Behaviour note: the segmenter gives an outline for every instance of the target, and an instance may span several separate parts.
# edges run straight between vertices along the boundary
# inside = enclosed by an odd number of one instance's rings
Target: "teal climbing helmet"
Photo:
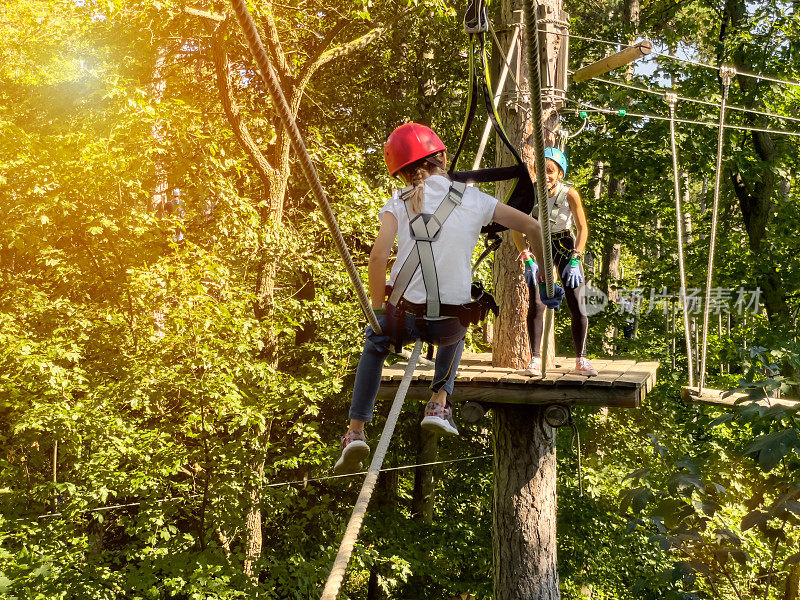
[[[567,158],[562,151],[555,147],[547,147],[544,151],[545,158],[553,160],[561,169],[564,176],[566,175],[568,164]]]

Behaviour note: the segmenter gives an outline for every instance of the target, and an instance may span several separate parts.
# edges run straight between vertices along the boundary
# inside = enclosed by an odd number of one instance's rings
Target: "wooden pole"
[[[640,58],[649,54],[652,52],[652,44],[648,40],[644,40],[619,52],[577,70],[573,76],[573,82],[579,82],[586,81],[615,69],[629,64]]]

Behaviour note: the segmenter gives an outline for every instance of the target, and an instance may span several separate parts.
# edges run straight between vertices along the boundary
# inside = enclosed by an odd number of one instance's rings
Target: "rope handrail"
[[[381,468],[379,472],[387,472],[457,463],[483,459],[492,457],[491,453],[473,456],[422,463],[417,463]],[[294,485],[305,485],[309,483],[361,476],[369,471],[360,471],[352,473],[278,482],[267,483],[263,487],[272,488]],[[89,514],[99,512],[104,512],[119,509],[139,507],[146,503],[145,500],[127,503],[115,504],[80,510],[75,514]],[[173,496],[152,500],[151,504],[159,504],[176,501],[185,500],[201,497],[202,493],[195,493],[181,496]],[[66,516],[63,512],[51,512],[14,519],[17,521],[36,520]]]
[[[693,372],[694,368],[692,359],[691,336],[686,295],[686,277],[684,259],[683,228],[683,215],[681,206],[675,125],[675,110],[678,97],[674,94],[667,94],[665,99],[669,105],[670,115],[670,131],[674,187],[676,215],[679,271],[680,283],[680,300],[683,307],[683,316],[688,366],[689,387],[693,387]]]
[[[674,55],[653,50],[650,54],[655,57],[660,57],[710,69],[718,71],[722,68],[722,65],[715,65],[681,57]],[[800,81],[796,81],[781,79],[767,75],[737,70],[736,74],[746,77],[754,78],[781,84],[800,87]],[[584,36],[572,33],[565,33],[571,38],[603,44],[616,47],[621,47],[625,48],[634,46],[635,44],[606,40]],[[545,33],[554,33],[541,30],[539,30]]]
[[[713,279],[713,272],[720,191],[722,172],[722,159],[724,140],[724,128],[726,104],[731,81],[736,72],[733,68],[724,67],[719,70],[722,83],[722,100],[720,108],[718,140],[714,194],[711,221],[710,243],[703,317],[703,328],[702,351],[698,390],[702,392],[705,382],[708,334],[708,326],[709,322],[711,287]]]
[[[377,481],[386,452],[401,411],[416,365],[422,350],[423,344],[422,340],[417,340],[397,391],[380,439],[341,542],[340,547],[322,593],[321,600],[336,600],[343,581],[345,572],[358,535],[360,531],[366,511]]]

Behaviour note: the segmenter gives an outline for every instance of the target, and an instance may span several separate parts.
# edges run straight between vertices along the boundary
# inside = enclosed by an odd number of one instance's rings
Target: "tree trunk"
[[[528,290],[522,277],[523,269],[510,232],[502,232],[502,246],[495,252],[493,268],[493,282],[496,300],[499,306],[499,316],[495,319],[493,337],[493,365],[517,368],[524,368],[530,359],[527,331],[525,326],[528,302]],[[519,103],[523,101],[523,94],[515,88],[512,78],[507,78],[505,93],[517,98],[517,102],[500,103],[498,109],[506,132],[510,140],[517,148],[521,148],[527,123],[525,112],[519,109]],[[519,23],[519,12],[522,8],[521,0],[504,0],[501,4],[501,22],[497,27],[501,48],[507,49]],[[508,57],[522,87],[528,79],[528,70],[523,43],[519,43],[513,56]],[[513,157],[503,144],[497,141],[496,164],[502,166],[514,164]],[[511,184],[507,182],[497,182],[494,194],[499,198],[505,197]]]
[[[435,481],[434,476],[434,466],[415,467],[414,480],[414,485],[412,497],[412,518],[418,519],[427,524],[431,523],[433,519]],[[438,444],[439,436],[418,427],[418,446],[416,458],[416,463],[421,464],[434,462],[438,460]],[[420,412],[424,414],[424,404]]]
[[[559,598],[556,545],[556,458],[553,429],[543,422],[544,406],[515,406],[509,405],[493,411],[494,442],[493,561],[495,600],[554,600]]]
[[[162,101],[166,86],[166,68],[169,51],[168,46],[165,44],[158,47],[152,74],[152,79],[148,87],[148,92],[153,104],[157,105]],[[168,176],[164,166],[163,153],[159,152],[155,160],[152,191],[151,196],[151,206],[158,216],[164,216],[167,190],[168,186]],[[166,140],[166,135],[162,119],[155,119],[151,131],[154,147],[163,146]]]
[[[496,405],[493,409],[494,446],[493,574],[494,600],[554,600],[559,598],[556,547],[556,464],[553,430],[543,421],[544,407]],[[501,316],[496,320],[493,365],[521,368],[530,358],[525,322],[527,313],[528,291],[521,278],[522,269],[510,233],[505,232],[503,243],[495,255],[494,280]],[[531,127],[522,112],[506,108],[504,112],[506,128],[511,140],[520,148],[524,132]],[[514,27],[515,17],[523,7],[521,0],[501,0],[502,23],[497,28],[506,35],[501,42],[506,48]],[[519,80],[523,85],[530,79],[524,52],[517,53]],[[542,116],[555,132],[557,119],[553,111]],[[559,15],[561,11],[560,0],[547,0],[547,4]],[[498,164],[510,164],[509,156],[501,149]],[[545,142],[554,144],[554,136]],[[529,42],[523,38],[522,49]]]
[[[603,244],[601,262],[601,286],[609,301],[609,305],[619,300],[619,294],[616,288],[617,283],[620,278],[621,244],[617,240],[620,230],[616,221],[612,226],[612,237],[606,238]],[[617,327],[610,325],[604,334],[603,347],[604,353],[614,355],[615,351],[615,340],[618,334]],[[609,200],[613,201],[623,194],[624,182],[613,176],[609,176],[608,185],[608,192]]]
[[[764,166],[757,171],[761,178],[746,182],[741,172],[735,170],[730,174],[740,206],[752,254],[756,282],[761,289],[768,316],[772,325],[787,326],[790,321],[784,286],[771,258],[763,256],[761,250],[762,240],[767,236],[769,219],[773,209],[773,194],[778,183],[774,170],[768,167],[775,164],[778,154],[774,141],[768,133],[754,131],[750,133],[755,156]],[[748,29],[748,16],[744,0],[726,0],[724,13],[729,20],[726,27],[722,28],[720,37],[723,44],[728,34]],[[736,80],[745,99],[745,108],[764,110],[761,91],[766,85],[753,78],[737,75]],[[748,48],[740,44],[733,52],[733,62],[738,72],[752,71],[753,66],[748,56]],[[751,126],[765,127],[764,118],[747,112],[745,116]]]
[[[254,585],[258,585],[258,573],[254,567],[261,555],[263,539],[260,505],[261,491],[260,493],[261,482],[263,478],[265,462],[263,458],[250,463],[251,468],[256,475],[257,481],[252,483],[249,492],[249,506],[245,518],[245,557],[243,565],[243,572],[251,581]]]
[[[790,568],[786,583],[784,596],[783,600],[800,600],[800,563],[796,563],[790,567]]]

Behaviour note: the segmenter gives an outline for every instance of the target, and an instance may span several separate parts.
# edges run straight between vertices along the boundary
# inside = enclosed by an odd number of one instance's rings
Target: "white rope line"
[[[719,71],[722,65],[715,65],[681,57],[653,50],[650,55],[664,58]],[[737,70],[736,74],[747,77],[754,78],[781,84],[800,87],[800,81],[786,80],[762,74],[742,71]],[[567,33],[568,37],[617,47],[621,47],[625,48],[637,45],[583,36],[571,33]],[[553,32],[544,32],[548,34]]]
[[[719,204],[720,189],[722,174],[722,165],[724,138],[724,127],[726,103],[732,77],[734,73],[733,69],[723,68],[720,73],[722,81],[722,99],[720,109],[716,166],[715,182],[711,221],[710,246],[709,251],[703,320],[703,330],[702,351],[698,391],[702,392],[705,383],[707,350],[711,287],[713,279],[713,272]]]
[[[670,111],[670,134],[672,158],[676,216],[679,271],[680,283],[680,300],[683,307],[683,317],[687,355],[689,387],[693,387],[693,368],[690,327],[689,322],[689,312],[687,308],[686,291],[686,279],[684,259],[683,224],[683,215],[681,204],[675,126],[675,110],[677,102],[677,94],[668,94],[666,98]]]
[[[567,101],[580,106],[584,106],[601,113],[637,118],[670,121],[669,117],[658,115],[633,112],[625,110],[625,115],[619,115],[619,110],[599,107],[587,102],[573,100],[566,97]],[[760,132],[778,135],[784,135],[796,137],[800,137],[800,132],[787,131],[753,127],[726,124],[723,128],[747,131]],[[714,122],[675,118],[675,122],[713,127],[717,127],[720,125]]]
[[[600,82],[664,97],[665,92],[670,93],[668,90],[661,91],[633,85],[617,81],[605,79],[600,77],[595,77],[587,82]],[[744,112],[768,117],[788,120],[796,122],[800,122],[800,118],[783,115],[736,106],[728,105],[726,110],[731,110]],[[720,103],[711,101],[697,99],[676,95],[677,100],[687,102],[695,103],[719,108]]]
[[[382,468],[381,472],[395,471],[471,461],[493,457],[490,453],[462,458],[404,465],[393,467]],[[295,485],[303,485],[314,482],[318,482],[336,479],[355,477],[366,474],[367,470],[354,473],[280,482],[265,484],[264,487],[271,488]],[[146,502],[139,501],[129,503],[110,505],[81,510],[76,514],[87,514],[118,509],[139,507]],[[151,504],[159,504],[176,501],[185,500],[201,497],[200,492],[182,496],[175,496],[153,500]],[[17,518],[16,521],[51,518],[64,516],[63,512],[52,512],[33,516]]]
[[[346,569],[365,516],[386,453],[402,408],[417,362],[422,350],[423,340],[417,340],[392,404],[377,447],[353,510],[331,570],[321,595],[321,600],[336,600],[343,581]]]
[[[521,90],[522,89],[511,68],[511,63],[505,52],[503,50],[495,30],[490,21],[489,24],[489,29],[492,34],[494,40],[497,48],[502,56],[504,63],[504,68],[508,69],[508,72],[514,82],[517,90]],[[514,27],[514,33],[512,37],[512,41],[509,46],[509,54],[513,53],[515,42],[520,35],[521,23],[519,25]],[[498,84],[498,92],[502,90],[502,86]]]

